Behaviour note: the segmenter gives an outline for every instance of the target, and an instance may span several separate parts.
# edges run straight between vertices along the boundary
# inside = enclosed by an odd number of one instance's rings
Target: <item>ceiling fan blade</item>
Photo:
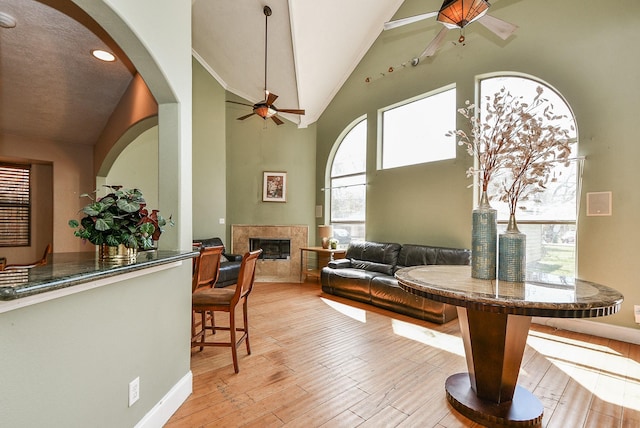
[[[503,40],[505,40],[509,37],[519,28],[515,25],[510,23],[494,17],[490,15],[485,15],[477,20],[480,23],[499,37]]]
[[[383,29],[388,30],[409,24],[416,22],[436,16],[439,12],[432,12],[428,13],[422,14],[400,19],[384,23]]]
[[[433,55],[440,47],[444,41],[444,38],[448,30],[448,27],[443,27],[433,40],[429,44],[419,57],[420,58],[429,57]]]
[[[271,119],[278,125],[282,125],[284,122],[281,120],[275,115],[271,116]]]
[[[278,97],[278,95],[272,93],[268,93],[268,95],[265,101],[267,105],[272,105]]]
[[[287,113],[303,115],[305,114],[305,110],[301,109],[277,109],[277,111],[283,113]]]
[[[255,113],[252,112],[252,113],[242,116],[236,119],[239,120],[244,120],[254,115]]]
[[[226,100],[226,102],[231,103],[247,106],[252,107],[254,106],[252,104],[248,104],[240,102],[233,101],[229,100]]]

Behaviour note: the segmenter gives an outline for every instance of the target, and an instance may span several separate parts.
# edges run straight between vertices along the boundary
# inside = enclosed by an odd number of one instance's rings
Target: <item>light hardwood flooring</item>
[[[422,322],[344,299],[323,295],[317,281],[300,284],[276,283],[257,283],[249,299],[249,319],[252,355],[247,355],[244,345],[239,349],[240,374],[234,374],[230,350],[225,348],[209,348],[199,353],[196,347],[192,352],[193,393],[167,423],[167,427],[444,427],[474,427],[479,426],[456,412],[447,404],[444,388],[445,379],[451,374],[467,371],[457,320],[441,325]],[[531,329],[519,377],[519,384],[535,394],[544,406],[543,426],[548,428],[609,427],[640,427],[640,346],[587,335],[558,330],[534,324]]]

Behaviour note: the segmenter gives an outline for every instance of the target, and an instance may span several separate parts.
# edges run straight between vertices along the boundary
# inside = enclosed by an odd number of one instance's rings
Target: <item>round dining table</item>
[[[445,388],[448,402],[458,411],[470,419],[486,426],[515,427],[537,427],[542,425],[543,406],[533,394],[517,384],[518,377],[532,316],[562,318],[589,318],[611,315],[619,310],[623,301],[623,295],[613,288],[580,279],[553,276],[534,272],[528,273],[526,282],[510,282],[472,278],[470,266],[429,265],[403,268],[398,270],[395,275],[401,287],[407,292],[436,301],[456,305],[463,342],[468,372],[455,374],[446,379]]]

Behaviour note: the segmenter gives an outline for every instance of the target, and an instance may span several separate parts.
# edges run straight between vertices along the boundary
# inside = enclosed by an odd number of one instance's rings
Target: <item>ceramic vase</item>
[[[473,278],[482,279],[496,279],[497,241],[497,211],[491,207],[488,198],[486,191],[482,191],[479,206],[472,213],[472,249],[471,274]]]
[[[514,282],[524,282],[526,277],[526,235],[520,232],[517,226],[515,215],[511,213],[506,231],[499,236],[498,279],[503,281]]]

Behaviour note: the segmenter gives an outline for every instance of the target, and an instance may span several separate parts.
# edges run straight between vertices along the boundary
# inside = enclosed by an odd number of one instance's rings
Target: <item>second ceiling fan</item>
[[[270,6],[264,6],[263,11],[265,18],[265,63],[264,74],[265,78],[264,83],[264,99],[253,105],[234,101],[228,101],[226,102],[248,106],[253,108],[253,112],[249,114],[237,118],[237,120],[243,120],[255,115],[259,116],[265,120],[270,118],[278,125],[285,123],[276,115],[279,113],[286,113],[304,115],[306,110],[300,109],[279,109],[273,104],[278,97],[278,95],[269,92],[267,88],[267,75],[268,29],[268,18],[272,13]]]
[[[464,42],[464,35],[462,31],[468,24],[477,21],[502,39],[505,40],[516,31],[517,26],[489,15],[487,14],[490,4],[487,0],[445,0],[438,12],[431,12],[388,22],[384,24],[384,30],[388,30],[437,16],[436,20],[445,25],[417,59],[420,59],[434,55],[444,41],[444,37],[449,29],[461,29],[461,34],[459,40],[460,43]]]

